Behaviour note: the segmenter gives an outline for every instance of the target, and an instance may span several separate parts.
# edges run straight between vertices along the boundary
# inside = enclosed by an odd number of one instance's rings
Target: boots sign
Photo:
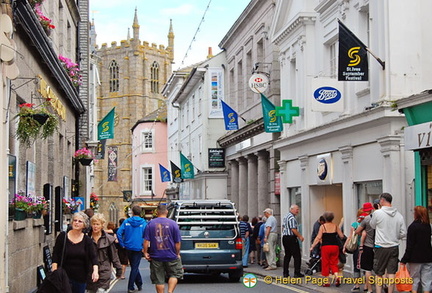
[[[257,73],[255,74],[253,74],[249,80],[249,86],[253,92],[258,93],[264,93],[267,89],[269,84],[269,80],[267,76],[265,74]]]

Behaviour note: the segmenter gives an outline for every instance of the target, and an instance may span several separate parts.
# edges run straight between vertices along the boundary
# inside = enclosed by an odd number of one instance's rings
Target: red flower
[[[26,107],[31,108],[36,104],[30,103],[23,103],[18,106],[21,108]]]

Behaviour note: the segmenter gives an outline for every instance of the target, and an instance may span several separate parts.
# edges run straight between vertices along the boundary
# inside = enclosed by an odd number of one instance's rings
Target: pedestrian
[[[368,293],[372,293],[373,292],[371,279],[372,275],[374,255],[374,250],[375,230],[370,226],[371,214],[375,209],[375,205],[373,206],[367,203],[363,203],[363,213],[367,214],[356,230],[357,234],[361,235],[359,251],[360,259],[360,267],[365,273],[365,285]]]
[[[243,245],[242,246],[242,263],[244,268],[248,268],[249,245],[249,238],[251,230],[250,226],[248,222],[249,218],[248,215],[244,215],[240,220],[239,224],[241,237]]]
[[[259,234],[260,228],[261,227],[263,223],[262,219],[262,215],[259,215],[257,218],[258,221],[257,222],[254,226],[252,233],[254,240],[255,238],[256,254],[256,260],[257,264],[262,265],[263,263],[262,253],[261,246],[261,242],[259,238]]]
[[[52,270],[55,271],[60,265],[66,272],[69,278],[70,285],[73,293],[85,293],[87,278],[91,275],[91,282],[97,282],[99,278],[98,267],[98,258],[94,246],[90,237],[83,233],[84,229],[88,228],[89,224],[88,216],[83,212],[73,213],[71,229],[67,232],[61,232],[56,239],[52,257]]]
[[[140,206],[136,205],[132,207],[132,217],[125,220],[118,230],[117,232],[118,238],[119,243],[121,247],[126,249],[127,254],[131,269],[128,282],[128,293],[135,292],[134,285],[138,286],[137,287],[138,291],[141,291],[143,283],[141,275],[139,271],[139,267],[142,256],[143,247],[144,241],[144,234],[147,224],[147,223],[144,219],[140,217],[142,210]]]
[[[428,211],[424,206],[416,206],[414,209],[414,220],[408,228],[407,235],[407,243],[405,252],[403,258],[401,259],[401,263],[408,264],[407,268],[413,281],[411,293],[418,293],[419,283],[424,293],[429,293],[432,288],[432,257],[431,234],[431,229]]]
[[[249,238],[249,251],[250,263],[253,264],[254,264],[255,260],[257,261],[257,255],[256,257],[257,249],[256,242],[256,238],[253,232],[255,227],[258,223],[258,217],[254,217],[251,221],[250,228],[251,228]]]
[[[125,277],[126,269],[129,263],[127,255],[126,249],[120,246],[118,239],[117,231],[122,224],[124,222],[125,218],[121,218],[119,221],[119,225],[118,227],[114,229],[114,233],[116,240],[116,246],[119,259],[122,266],[122,274],[120,278],[121,279],[125,279]]]
[[[89,235],[93,241],[94,246],[97,252],[99,263],[99,278],[97,282],[87,282],[87,293],[105,293],[109,290],[112,271],[112,265],[116,270],[116,277],[119,278],[122,274],[122,267],[119,261],[115,244],[115,237],[103,230],[106,221],[102,213],[95,213],[90,220],[92,229]]]
[[[338,275],[339,271],[338,263],[339,261],[339,241],[337,238],[343,239],[344,235],[338,225],[333,223],[334,213],[327,210],[323,215],[325,222],[323,225],[321,225],[318,233],[309,251],[313,251],[314,247],[321,241],[321,272],[324,277],[328,277],[330,273],[334,275],[334,278],[336,287],[340,287],[340,280]],[[331,285],[328,279],[323,284],[324,287],[328,287]]]
[[[294,260],[294,278],[303,277],[305,276],[300,272],[301,267],[301,256],[299,239],[302,243],[304,241],[304,237],[300,233],[298,227],[298,223],[295,217],[300,212],[300,208],[296,205],[291,205],[290,210],[284,218],[282,228],[282,240],[285,252],[284,262],[283,267],[283,276],[288,278],[289,274],[289,264],[292,256]]]
[[[261,266],[265,268],[268,266],[266,258],[266,254],[263,250],[263,246],[265,242],[264,242],[266,226],[265,225],[267,218],[268,217],[264,216],[262,218],[262,223],[260,226],[258,236],[259,241],[261,249]]]
[[[324,217],[321,215],[318,220],[314,223],[312,232],[311,237],[311,245],[312,245],[319,231],[320,226],[325,223]],[[320,256],[320,249],[321,245],[319,242],[314,248],[314,249],[311,256],[312,257]]]
[[[264,210],[264,214],[267,218],[267,220],[265,224],[265,232],[264,243],[268,243],[269,245],[269,250],[266,254],[266,258],[268,266],[264,269],[267,270],[275,270],[277,269],[276,260],[276,253],[275,251],[278,238],[277,231],[277,221],[273,214],[273,210],[269,208],[268,208]]]
[[[110,235],[114,237],[115,237],[115,233],[114,231],[116,227],[115,226],[114,222],[110,221],[107,224],[106,229],[104,229],[105,232]]]
[[[362,208],[358,209],[357,214],[357,220],[351,224],[350,231],[349,235],[344,244],[343,249],[343,253],[347,252],[346,248],[347,244],[351,241],[353,236],[358,234],[355,233],[356,229],[360,226],[360,224],[368,214],[364,213],[364,209],[372,209],[372,204],[368,202],[364,204]],[[353,251],[349,252],[353,254],[353,270],[354,272],[353,277],[356,279],[360,278],[359,252],[361,237],[357,237],[357,248]],[[357,282],[351,290],[351,292],[358,292],[360,291],[360,287],[358,283]]]
[[[370,223],[371,227],[375,229],[375,242],[374,269],[377,278],[376,287],[376,293],[382,293],[382,277],[387,272],[387,277],[393,280],[398,269],[399,244],[399,240],[406,236],[406,228],[403,216],[399,213],[395,207],[392,207],[392,196],[388,193],[382,193],[379,198],[380,200],[381,209],[374,212]],[[394,289],[394,283],[392,282],[388,286],[388,293],[393,293]]]
[[[181,238],[179,227],[175,221],[167,218],[168,211],[166,205],[160,204],[157,208],[157,215],[158,217],[150,221],[145,233],[144,252],[144,256],[150,263],[150,275],[152,283],[155,284],[156,290],[159,293],[163,293],[164,291],[166,277],[168,280],[168,292],[172,293],[175,289],[179,279],[183,277],[183,270],[180,256]]]

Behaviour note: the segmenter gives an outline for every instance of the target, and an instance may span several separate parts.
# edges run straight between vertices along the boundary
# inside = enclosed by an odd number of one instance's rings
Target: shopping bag
[[[345,246],[345,249],[347,253],[353,253],[357,250],[358,246],[358,237],[359,235],[355,233],[355,230],[354,230],[351,235],[351,236]]]
[[[395,278],[396,282],[396,287],[397,291],[402,292],[409,291],[409,293],[412,289],[412,280],[408,271],[405,264],[401,263],[400,264],[399,269],[396,273]]]
[[[269,252],[270,251],[270,247],[268,243],[265,243],[263,246],[263,251],[265,252]]]

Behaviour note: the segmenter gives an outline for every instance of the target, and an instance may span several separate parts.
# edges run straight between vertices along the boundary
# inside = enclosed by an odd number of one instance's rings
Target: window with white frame
[[[153,131],[149,130],[144,130],[141,135],[142,137],[142,151],[145,152],[153,151],[154,149],[154,138]]]
[[[141,195],[150,196],[153,194],[153,176],[154,172],[153,171],[153,167],[149,166],[144,166],[146,167],[142,167],[142,171],[141,190]]]
[[[338,47],[335,41],[329,45],[329,49],[330,75],[331,78],[336,78],[337,76],[337,55],[338,57],[337,51]]]

